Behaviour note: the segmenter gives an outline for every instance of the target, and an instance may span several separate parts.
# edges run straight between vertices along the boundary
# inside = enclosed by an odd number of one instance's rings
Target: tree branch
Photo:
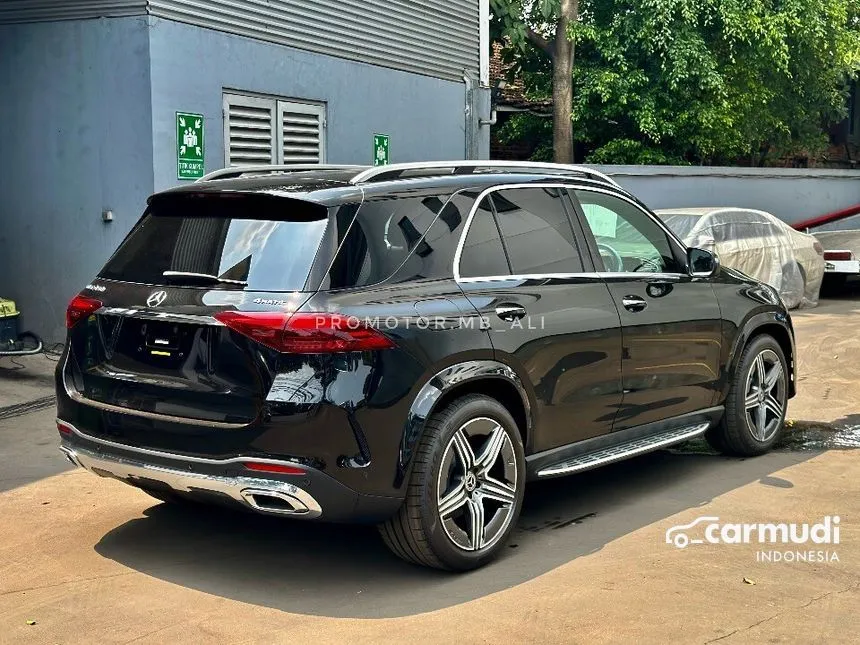
[[[528,39],[533,45],[545,53],[552,59],[554,56],[554,44],[535,31],[533,28],[527,26],[526,31]]]

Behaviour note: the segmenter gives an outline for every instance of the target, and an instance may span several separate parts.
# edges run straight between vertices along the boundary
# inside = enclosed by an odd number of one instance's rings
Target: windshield
[[[214,197],[191,199],[187,195],[176,198],[155,200],[144,216],[101,272],[102,278],[146,284],[166,284],[165,272],[207,275],[248,284],[248,289],[258,291],[296,291],[303,290],[328,223],[327,208],[290,199],[261,196],[245,196],[226,199]],[[171,284],[183,284],[182,275],[170,278]],[[236,288],[235,284],[227,284],[224,288]],[[189,279],[189,286],[199,284]]]
[[[686,241],[696,224],[701,220],[701,216],[682,214],[674,214],[670,215],[660,215],[661,219],[672,232],[683,241]]]

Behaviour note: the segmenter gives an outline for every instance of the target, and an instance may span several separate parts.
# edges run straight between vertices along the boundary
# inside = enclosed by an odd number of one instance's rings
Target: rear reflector
[[[82,295],[77,295],[70,303],[67,309],[66,316],[66,325],[69,330],[81,321],[86,319],[96,311],[102,307],[102,302]]]
[[[244,462],[244,467],[249,470],[257,472],[261,472],[274,474],[297,475],[304,475],[306,471],[301,468],[286,465],[257,462]]]
[[[73,429],[61,421],[58,420],[56,423],[58,431],[63,435],[67,436],[71,436],[73,433]]]
[[[834,261],[849,261],[853,259],[853,255],[851,251],[824,251],[824,259]]]
[[[216,314],[215,318],[231,329],[267,346],[284,353],[306,354],[356,352],[387,349],[394,346],[393,342],[379,331],[368,326],[356,318],[337,314],[307,313],[290,314],[275,312],[241,312],[227,311]]]

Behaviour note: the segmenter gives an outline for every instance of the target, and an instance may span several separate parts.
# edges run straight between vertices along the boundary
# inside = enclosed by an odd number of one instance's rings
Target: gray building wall
[[[224,90],[272,95],[288,99],[326,102],[327,106],[327,163],[371,164],[374,132],[391,136],[391,162],[460,158],[465,157],[465,84],[317,54],[190,25],[151,17],[150,41],[155,182],[156,191],[176,184],[176,110],[204,114],[206,133],[206,171],[224,167],[222,100]]]
[[[860,171],[853,170],[698,167],[637,166],[594,166],[612,177],[653,209],[688,207],[732,206],[758,209],[771,213],[789,224],[843,209],[860,203]]]
[[[69,299],[87,284],[138,217],[153,184],[148,28],[144,18],[125,18],[0,26],[0,153],[0,296],[15,299],[23,313],[21,324],[55,341],[64,338],[63,316]],[[102,222],[102,210],[111,208],[118,218],[111,224]]]
[[[4,24],[0,14],[0,152],[0,296],[15,299],[23,313],[21,326],[54,341],[64,338],[63,316],[69,299],[89,282],[138,219],[151,192],[177,184],[175,111],[200,112],[206,119],[206,171],[224,167],[222,103],[223,89],[327,102],[327,162],[370,164],[374,133],[390,134],[392,162],[467,157],[467,128],[482,151],[481,135],[475,121],[486,114],[467,115],[465,83],[289,48],[282,45],[149,16]],[[102,222],[103,210],[112,210],[114,222]],[[130,1],[121,10],[132,10]]]

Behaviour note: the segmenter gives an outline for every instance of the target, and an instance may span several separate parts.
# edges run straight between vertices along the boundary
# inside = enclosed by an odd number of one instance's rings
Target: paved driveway
[[[0,643],[103,643],[472,642],[630,642],[645,643],[856,642],[860,596],[860,451],[780,451],[758,459],[736,460],[715,455],[696,447],[651,455],[597,471],[530,486],[523,516],[504,559],[480,571],[458,576],[423,570],[403,563],[388,554],[372,528],[312,525],[220,511],[170,508],[123,484],[70,469],[57,453],[52,411],[46,408],[0,421]],[[801,394],[789,411],[797,427],[860,424],[860,302],[842,299],[795,315],[801,352]],[[665,543],[666,529],[707,515],[725,522],[818,522],[826,515],[840,515],[841,544],[824,547],[838,556],[838,562],[758,562],[759,545],[700,544],[681,550]]]

